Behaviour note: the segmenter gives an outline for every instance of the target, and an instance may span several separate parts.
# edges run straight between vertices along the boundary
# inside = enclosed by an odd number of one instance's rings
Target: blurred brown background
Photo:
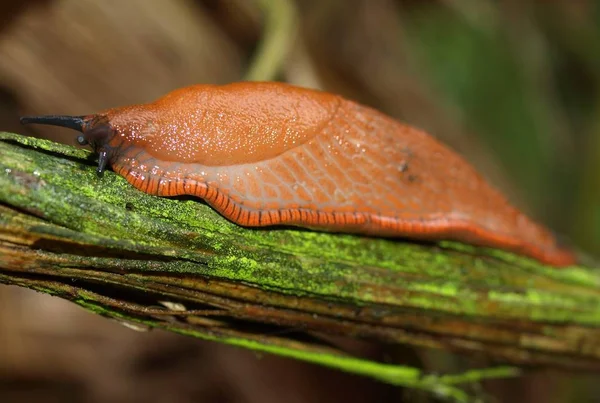
[[[518,205],[591,256],[600,255],[600,1],[466,0],[34,0],[0,4],[0,130],[36,135],[73,145],[74,132],[46,127],[20,127],[19,114],[85,114],[109,107],[149,101],[173,89],[195,83],[225,83],[251,77],[270,78],[340,93],[426,130],[462,153]],[[435,401],[430,397],[309,365],[155,331],[140,333],[86,312],[64,301],[13,287],[0,287],[0,401],[115,402],[298,402]],[[481,384],[474,393],[494,401],[551,402],[600,402],[600,389],[593,374],[573,374],[547,370],[533,371],[522,379]],[[477,358],[464,359],[435,352],[360,344],[354,347],[434,371],[458,371],[493,363]],[[255,56],[266,40],[279,41],[280,51],[257,64]],[[274,77],[259,63],[276,63],[278,56],[284,61]]]

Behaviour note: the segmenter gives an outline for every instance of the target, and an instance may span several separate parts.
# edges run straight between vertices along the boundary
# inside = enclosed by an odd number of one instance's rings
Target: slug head
[[[49,115],[43,116],[29,116],[21,117],[20,122],[23,124],[42,124],[70,128],[81,132],[81,135],[77,136],[76,140],[81,145],[90,145],[95,152],[99,154],[97,172],[102,173],[105,169],[109,159],[112,149],[109,144],[110,141],[114,135],[115,131],[111,126],[106,116],[102,115],[74,116]]]

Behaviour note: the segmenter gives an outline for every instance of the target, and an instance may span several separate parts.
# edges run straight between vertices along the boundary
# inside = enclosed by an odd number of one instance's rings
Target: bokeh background
[[[588,0],[47,0],[25,0],[0,4],[0,130],[44,137],[74,145],[74,132],[47,127],[20,127],[19,114],[87,114],[109,107],[149,101],[175,88],[196,83],[223,83],[250,78],[267,78],[335,92],[377,108],[397,118],[425,129],[464,155],[517,205],[591,257],[600,255],[600,1]],[[436,401],[430,397],[309,365],[155,331],[140,333],[87,313],[69,302],[4,285],[0,289],[0,401],[89,402],[291,402]],[[547,370],[533,370],[521,379],[475,385],[474,394],[498,402],[600,402],[600,388],[594,375]],[[356,346],[376,354],[390,354],[434,372],[466,370],[471,365],[492,365],[483,358],[463,358],[436,352],[367,344]],[[277,51],[262,53],[271,44]]]

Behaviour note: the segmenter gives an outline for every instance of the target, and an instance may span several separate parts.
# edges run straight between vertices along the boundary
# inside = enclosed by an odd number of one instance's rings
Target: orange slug
[[[102,172],[108,164],[140,191],[157,196],[193,195],[203,199],[226,218],[242,226],[290,225],[325,231],[426,240],[452,240],[511,251],[557,267],[576,263],[574,253],[559,244],[552,233],[517,210],[461,157],[425,132],[398,122],[378,111],[329,93],[278,83],[244,82],[225,85],[198,85],[176,90],[151,103],[110,109],[88,116],[38,116],[21,118],[21,122],[63,126],[83,132],[77,139],[81,145],[89,144],[99,156],[98,172]]]

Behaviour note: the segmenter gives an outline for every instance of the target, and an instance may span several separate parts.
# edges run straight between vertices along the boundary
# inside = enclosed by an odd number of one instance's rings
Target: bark
[[[515,375],[519,370],[509,367],[475,370],[459,375],[432,376],[416,368],[370,361],[341,351],[319,335],[338,335],[441,349],[466,354],[483,354],[495,360],[517,366],[551,366],[573,369],[596,370],[600,368],[600,270],[586,267],[555,269],[508,253],[449,242],[425,244],[288,229],[245,229],[230,223],[200,201],[192,198],[158,198],[141,193],[111,171],[96,175],[94,158],[88,151],[14,134],[0,133],[0,282],[29,288],[71,300],[93,312],[142,326],[159,327],[178,333],[317,363],[403,386],[425,389],[459,401],[468,398],[456,385],[485,378]]]

